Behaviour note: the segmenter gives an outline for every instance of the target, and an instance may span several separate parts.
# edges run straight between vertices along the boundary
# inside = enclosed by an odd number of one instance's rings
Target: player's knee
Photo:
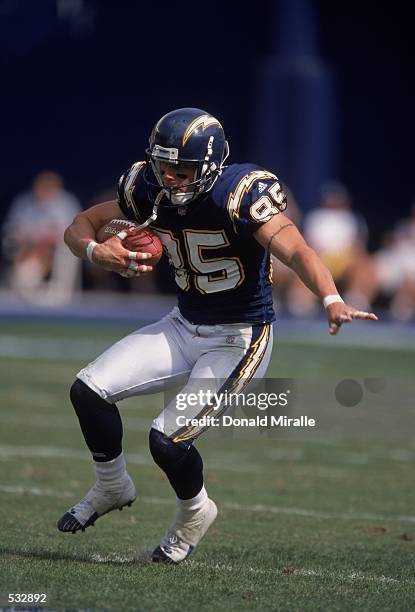
[[[187,455],[189,451],[189,446],[181,443],[175,443],[169,437],[155,429],[151,428],[149,436],[149,441],[150,451],[155,462],[160,468],[164,470],[168,469],[182,461]]]
[[[76,413],[83,412],[94,407],[107,407],[110,405],[104,400],[94,391],[87,386],[83,381],[76,379],[70,390],[70,399],[74,407]]]

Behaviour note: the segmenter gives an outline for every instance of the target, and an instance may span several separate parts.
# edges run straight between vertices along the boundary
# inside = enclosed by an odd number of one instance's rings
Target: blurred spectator
[[[389,304],[390,313],[394,318],[405,321],[415,316],[415,204],[414,202],[408,218],[398,223],[396,227],[384,236],[382,246],[377,252],[364,258],[354,272],[352,281],[349,287],[349,294],[348,299],[352,299],[362,308],[369,307],[375,300],[386,299]]]
[[[320,205],[305,217],[303,227],[303,233],[308,243],[318,254],[327,266],[333,276],[340,291],[346,291],[356,265],[365,254],[368,233],[366,223],[362,218],[352,211],[352,204],[350,194],[344,185],[336,181],[330,181],[323,186]],[[287,308],[293,314],[300,316],[310,314],[317,310],[318,306],[316,297],[305,287],[297,276],[293,276],[293,281],[287,292]]]
[[[69,300],[79,280],[79,260],[70,254],[63,243],[63,231],[81,209],[79,202],[73,195],[64,190],[62,178],[54,172],[43,172],[35,177],[31,191],[19,195],[12,203],[2,229],[3,255],[9,263],[7,275],[8,285],[21,296],[31,302],[53,305],[65,303]]]

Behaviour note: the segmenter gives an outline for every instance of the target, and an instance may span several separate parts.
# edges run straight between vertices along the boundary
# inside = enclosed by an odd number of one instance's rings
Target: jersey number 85
[[[195,273],[194,278],[195,287],[201,294],[213,293],[233,289],[239,286],[245,278],[242,263],[238,257],[224,258],[205,258],[204,251],[229,246],[229,241],[224,230],[211,231],[195,230],[183,230],[184,240],[185,260],[179,239],[175,237],[171,231],[152,228],[154,232],[160,239],[175,270],[175,279],[178,286],[185,291],[190,288],[189,275],[189,268]]]

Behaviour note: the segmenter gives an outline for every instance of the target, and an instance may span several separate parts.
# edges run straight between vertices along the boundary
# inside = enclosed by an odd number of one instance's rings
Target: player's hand
[[[331,303],[327,308],[327,313],[329,328],[329,333],[332,335],[337,335],[342,324],[351,322],[358,319],[378,321],[378,317],[374,313],[370,313],[365,311],[359,310],[344,303],[340,302]]]
[[[152,254],[132,251],[124,248],[121,241],[116,235],[104,242],[96,245],[93,251],[92,257],[94,262],[106,270],[116,272],[127,277],[138,276],[152,271],[153,267],[140,262],[150,258]]]

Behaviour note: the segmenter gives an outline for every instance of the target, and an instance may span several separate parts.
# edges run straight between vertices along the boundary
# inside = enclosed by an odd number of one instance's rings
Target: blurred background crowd
[[[127,280],[73,257],[63,242],[63,231],[82,207],[80,200],[64,188],[63,178],[55,172],[45,171],[35,176],[31,189],[16,196],[9,208],[2,227],[3,272],[2,279],[3,288],[8,288],[23,299],[34,304],[56,306],[69,303],[80,291],[106,291],[160,293],[174,293],[174,284],[166,258],[159,264],[152,275],[142,279]],[[321,196],[317,206],[304,214],[288,187],[289,215],[301,229],[307,241],[320,255],[330,270],[340,291],[347,301],[363,309],[374,308],[387,308],[393,318],[405,321],[415,316],[415,203],[406,217],[399,220],[382,236],[380,247],[372,252],[368,250],[369,228],[364,216],[353,208],[352,198],[346,186],[338,181],[331,180],[322,185]],[[273,279],[277,306],[294,316],[312,316],[322,309],[315,297],[291,270],[275,259],[273,265]],[[102,194],[102,198],[115,197],[112,193]]]
[[[415,80],[412,62],[414,42],[404,10],[393,13],[369,2],[345,7],[325,0],[270,0],[243,11],[238,4],[213,2],[204,8],[194,3],[143,5],[131,0],[100,2],[93,0],[0,0],[0,51],[4,86],[2,176],[0,188],[1,256],[1,292],[12,292],[16,298],[31,304],[56,307],[69,304],[85,292],[106,292],[163,294],[175,292],[166,260],[159,264],[151,278],[128,280],[73,257],[63,243],[62,232],[77,212],[93,204],[114,197],[117,178],[134,162],[143,158],[152,124],[163,114],[180,106],[197,106],[221,118],[231,146],[230,163],[250,161],[277,173],[289,193],[287,214],[299,225],[307,240],[328,265],[343,296],[356,307],[382,309],[392,318],[407,322],[415,317],[415,190],[411,182],[414,134],[411,94]],[[293,316],[310,317],[322,311],[314,297],[284,264],[274,262],[274,283],[277,307]]]

